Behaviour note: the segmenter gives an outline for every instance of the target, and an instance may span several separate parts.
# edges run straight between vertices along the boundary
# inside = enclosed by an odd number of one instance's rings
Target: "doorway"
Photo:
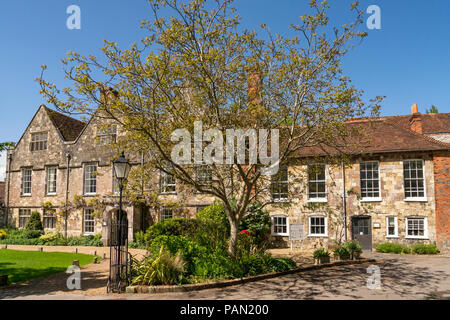
[[[356,217],[352,217],[352,239],[356,241],[361,245],[363,250],[372,251],[372,239],[371,216],[358,216]]]

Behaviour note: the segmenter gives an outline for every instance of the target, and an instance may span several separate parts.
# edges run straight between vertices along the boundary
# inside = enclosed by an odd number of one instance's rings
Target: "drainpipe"
[[[7,186],[8,192],[7,190],[6,209],[6,218],[5,222],[6,224],[6,228],[8,228],[8,218],[10,210],[9,204],[10,194],[10,189],[11,171],[12,155],[13,154],[9,152],[7,156],[8,164],[8,178],[7,176],[8,182]]]
[[[343,161],[341,164],[342,168],[343,184],[343,188],[342,199],[343,203],[344,219],[344,228],[345,240],[347,243],[347,218],[346,199],[347,195],[346,194],[346,185],[345,170],[345,166]]]
[[[70,164],[71,156],[70,152],[66,152],[67,165],[66,186],[66,192],[65,201],[66,205],[65,220],[65,238],[67,239],[68,218],[68,216],[67,207],[69,195],[69,186],[70,168]]]

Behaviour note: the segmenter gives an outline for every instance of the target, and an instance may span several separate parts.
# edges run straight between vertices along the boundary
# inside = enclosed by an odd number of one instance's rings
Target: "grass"
[[[18,251],[14,250],[0,249],[0,275],[9,274],[8,281],[9,284],[21,282],[31,279],[50,275],[56,273],[65,272],[70,265],[72,265],[73,260],[79,260],[80,266],[92,263],[95,256],[91,255],[74,253],[49,252],[27,251]]]

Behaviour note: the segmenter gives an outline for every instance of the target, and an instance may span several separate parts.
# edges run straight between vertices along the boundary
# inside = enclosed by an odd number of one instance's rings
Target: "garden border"
[[[375,262],[378,260],[372,259],[360,259],[356,260],[336,261],[334,262],[316,265],[312,265],[304,267],[300,267],[286,271],[277,273],[271,273],[237,279],[204,283],[194,284],[163,286],[128,286],[125,293],[138,294],[171,293],[172,292],[184,292],[197,291],[216,288],[222,288],[237,285],[263,280],[269,279],[291,274],[337,266],[341,266],[366,263],[371,262]]]

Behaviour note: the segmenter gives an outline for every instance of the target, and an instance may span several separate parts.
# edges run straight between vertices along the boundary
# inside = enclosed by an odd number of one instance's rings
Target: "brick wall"
[[[443,251],[450,251],[450,152],[436,152],[434,155],[434,166],[435,188],[436,216],[436,234],[438,247]]]

